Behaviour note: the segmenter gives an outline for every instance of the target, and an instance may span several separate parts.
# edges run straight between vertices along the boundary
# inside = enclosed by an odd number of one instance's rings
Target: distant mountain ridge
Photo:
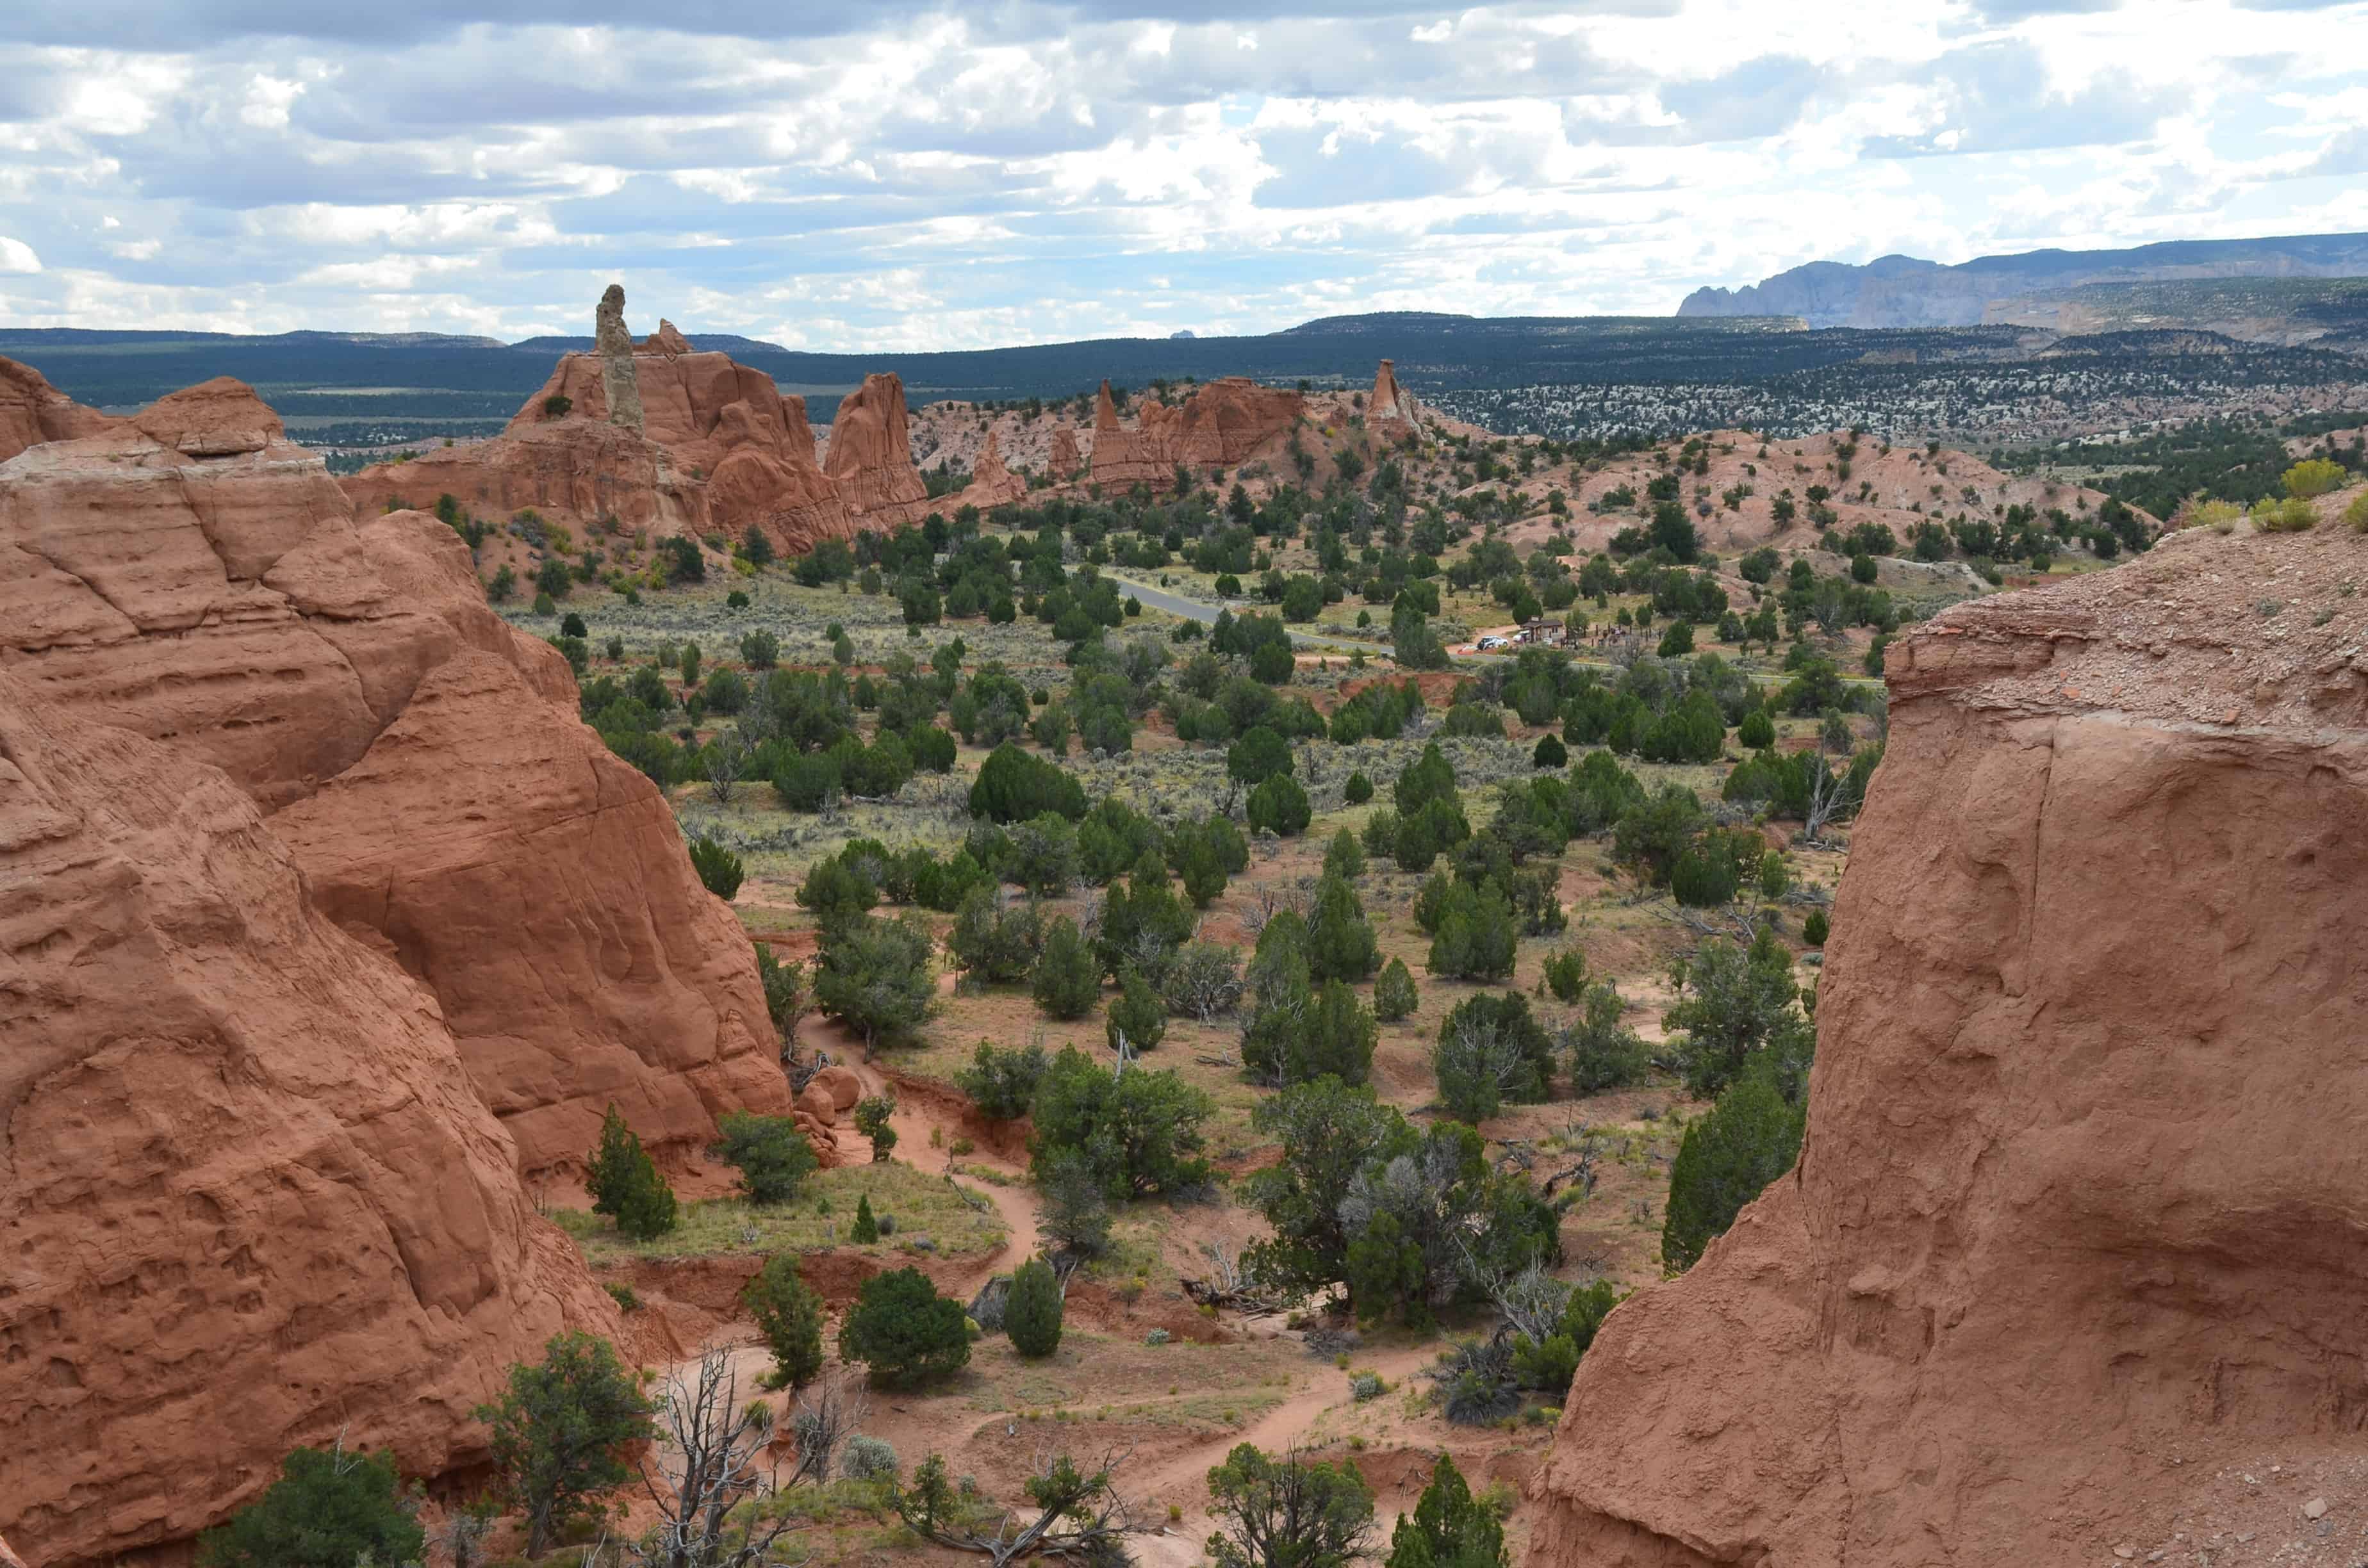
[[[2092,285],[2236,278],[2320,278],[2368,277],[2368,233],[2233,240],[2172,241],[2118,250],[2049,250],[1981,257],[1951,266],[1894,254],[1862,265],[1815,261],[1740,289],[1703,288],[1687,296],[1676,313],[1681,318],[1790,317],[1811,327],[1900,328],[1965,326],[2021,322],[2032,314],[2037,301]]]

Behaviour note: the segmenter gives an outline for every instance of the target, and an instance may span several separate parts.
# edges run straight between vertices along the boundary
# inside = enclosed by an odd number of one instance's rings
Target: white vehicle
[[[1493,636],[1484,636],[1474,644],[1477,651],[1486,651],[1505,646],[1505,639]]]

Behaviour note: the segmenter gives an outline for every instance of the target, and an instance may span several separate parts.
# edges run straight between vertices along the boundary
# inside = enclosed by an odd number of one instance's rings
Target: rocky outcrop
[[[596,312],[595,354],[598,361],[609,422],[638,432],[645,429],[636,371],[634,345],[623,318],[624,292],[620,285],[611,283],[605,291]]]
[[[1124,489],[1140,483],[1156,491],[1173,488],[1178,466],[1202,472],[1235,467],[1257,456],[1274,456],[1304,413],[1304,397],[1293,391],[1265,387],[1246,378],[1226,378],[1200,386],[1180,406],[1148,401],[1141,402],[1134,429],[1121,426],[1107,381],[1098,394],[1090,478],[1096,484]]]
[[[175,744],[193,759],[221,767],[268,809],[294,799],[358,759],[427,670],[453,653],[457,639],[447,622],[393,594],[366,562],[346,498],[316,457],[281,439],[279,419],[245,388],[216,381],[168,398],[98,434],[32,448],[0,468],[0,667],[73,712]]]
[[[489,1103],[512,1124],[523,1170],[574,1164],[591,1145],[581,1119],[612,1096],[660,1148],[704,1142],[722,1109],[788,1109],[749,946],[727,911],[699,885],[664,800],[575,718],[574,680],[554,650],[514,631],[486,608],[465,543],[432,516],[399,511],[359,525],[317,459],[283,441],[272,412],[237,383],[212,383],[166,399],[107,434],[34,448],[0,469],[0,671],[78,717],[123,726],[226,774],[268,812],[336,917],[433,988]]]
[[[73,401],[30,367],[0,358],[0,463],[8,460],[33,445],[98,434],[115,426],[115,419]]]
[[[539,1217],[515,1173],[512,1142],[478,1096],[432,993],[340,930],[307,899],[307,874],[245,791],[193,751],[71,716],[3,674],[0,677],[0,1517],[34,1561],[68,1568],[182,1540],[260,1494],[290,1447],[336,1439],[392,1447],[406,1474],[433,1474],[485,1457],[469,1409],[562,1327],[618,1333],[615,1310],[564,1235]]]
[[[918,522],[929,508],[926,485],[911,456],[905,401],[901,379],[894,373],[867,374],[860,387],[842,399],[832,425],[825,468],[851,515],[874,529],[888,529],[901,523]]]
[[[967,487],[953,500],[954,506],[973,506],[984,511],[1025,501],[1028,482],[1006,468],[996,432],[990,430]]]
[[[780,551],[798,554],[821,541],[919,519],[927,492],[907,449],[901,383],[875,376],[848,403],[856,412],[844,476],[824,472],[803,399],[780,394],[771,378],[719,352],[699,351],[667,321],[659,330],[637,348],[622,338],[633,402],[631,420],[620,419],[611,399],[618,360],[607,352],[566,354],[495,440],[425,452],[408,462],[372,466],[343,483],[361,511],[431,504],[448,493],[476,515],[499,519],[527,506],[573,528],[606,521],[630,530],[693,534],[761,528]],[[844,406],[833,449],[848,427]]]
[[[2368,1028],[2368,965],[2357,922],[2368,851],[2368,610],[2344,589],[2368,573],[2368,539],[2327,527],[2302,536],[2179,534],[2129,565],[2043,590],[1960,605],[1891,646],[1891,735],[1840,888],[1817,1012],[1820,1038],[1803,1157],[1688,1274],[1619,1308],[1582,1365],[1535,1496],[1543,1505],[1529,1561],[1545,1564],[1998,1564],[2106,1560],[2145,1493],[2319,1437],[2355,1443],[2368,1412],[2368,1328],[2356,1287],[2368,1267],[2368,1093],[2357,1046]]]
[[[1367,425],[1384,440],[1403,439],[1417,433],[1421,425],[1419,405],[1411,394],[1403,390],[1395,380],[1392,359],[1381,359],[1372,389],[1366,403]]]
[[[617,1104],[646,1144],[684,1149],[710,1140],[717,1112],[738,1107],[785,1114],[791,1108],[747,939],[727,907],[691,878],[678,829],[658,790],[572,715],[539,701],[509,662],[471,649],[436,669],[360,761],[272,821],[305,869],[320,908],[380,945],[410,973],[429,978],[479,1090],[517,1142],[519,1168],[533,1173],[577,1165],[596,1142],[605,1105]]]
[[[1086,466],[1086,460],[1079,449],[1076,434],[1072,427],[1064,425],[1055,429],[1052,437],[1049,471],[1052,478],[1057,483],[1071,480]]]

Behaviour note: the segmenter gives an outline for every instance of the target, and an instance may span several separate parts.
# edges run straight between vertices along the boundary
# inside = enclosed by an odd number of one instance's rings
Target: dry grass
[[[894,1216],[896,1233],[864,1250],[886,1258],[905,1256],[917,1237],[928,1237],[939,1256],[973,1256],[999,1247],[1007,1232],[993,1209],[973,1210],[943,1177],[927,1175],[898,1160],[824,1170],[808,1178],[796,1200],[780,1205],[756,1205],[733,1198],[684,1202],[677,1229],[653,1240],[636,1243],[619,1235],[611,1220],[573,1209],[558,1210],[552,1218],[573,1236],[596,1268],[632,1259],[811,1251],[853,1245],[847,1239],[860,1200],[868,1195],[875,1216]]]

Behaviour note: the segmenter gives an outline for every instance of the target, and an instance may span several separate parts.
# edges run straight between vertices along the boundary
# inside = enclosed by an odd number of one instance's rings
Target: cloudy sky
[[[1258,332],[1341,311],[1429,309],[1486,313],[1668,312],[1696,285],[1744,283],[1803,261],[2128,244],[2157,239],[2368,230],[2368,0],[1908,0],[1843,4],[1662,0],[1420,9],[1388,0],[1136,0],[942,5],[484,0],[8,0],[0,17],[0,326],[585,332],[602,285],[624,280],[635,325],[741,332],[800,347],[927,349],[1116,335]]]

